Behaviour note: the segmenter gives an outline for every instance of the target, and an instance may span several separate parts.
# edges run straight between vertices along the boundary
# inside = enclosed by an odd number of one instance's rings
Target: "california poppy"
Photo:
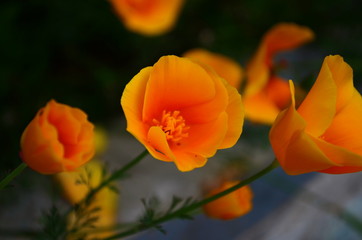
[[[274,56],[280,52],[290,50],[310,41],[314,38],[314,34],[309,28],[291,23],[281,23],[276,25],[265,34],[257,51],[247,66],[246,71],[246,85],[243,95],[243,99],[245,107],[245,117],[254,122],[266,124],[272,124],[278,113],[288,105],[290,98],[288,82],[275,74],[275,69]]]
[[[174,56],[164,56],[153,66],[142,69],[127,85],[122,95],[121,102],[127,121],[127,130],[131,133],[146,147],[154,158],[169,162],[174,162],[180,171],[189,171],[197,167],[202,167],[206,162],[208,158],[213,156],[217,150],[232,147],[237,141],[242,131],[243,121],[243,108],[240,95],[236,89],[231,86],[223,79],[217,75],[214,71],[187,58],[182,58]]]
[[[193,59],[209,66],[214,69],[214,70],[218,75],[226,80],[231,85],[237,89],[239,89],[243,78],[244,74],[243,70],[240,64],[234,60],[228,57],[221,54],[212,52],[202,49],[192,49],[183,54],[183,56]]]
[[[58,103],[54,100],[50,100],[44,108],[40,109],[33,120],[29,124],[24,131],[21,138],[21,158],[28,166],[34,170],[44,174],[52,174],[64,171],[71,171],[81,166],[90,160],[94,154],[94,139],[93,124],[87,120],[87,115],[80,109],[71,107],[67,105]]]
[[[110,0],[110,3],[114,6],[115,11],[120,17],[125,26],[130,30],[144,35],[158,35],[166,32],[170,30],[174,25],[181,9],[184,0]]]
[[[224,220],[230,220],[244,215],[248,213],[252,210],[252,202],[253,194],[249,186],[244,186],[230,193],[207,204],[203,206],[203,210],[206,215],[213,218]],[[211,190],[206,197],[214,195],[223,191],[237,184],[237,181],[226,181],[220,186],[216,188]]]
[[[339,55],[326,57],[324,61],[318,77],[316,81],[301,105],[296,109],[294,98],[294,87],[292,82],[290,82],[291,88],[292,102],[290,106],[279,114],[270,131],[270,141],[276,156],[280,164],[287,173],[292,175],[305,173],[314,171],[337,174],[344,173],[357,172],[362,170],[362,101],[361,96],[357,90],[353,87],[353,75],[351,67]]]

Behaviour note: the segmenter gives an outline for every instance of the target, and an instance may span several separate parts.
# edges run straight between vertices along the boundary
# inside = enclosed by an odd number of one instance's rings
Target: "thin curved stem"
[[[75,205],[70,207],[65,215],[69,215],[69,214],[77,209],[78,212],[84,213],[89,206],[90,203],[93,199],[96,194],[105,187],[109,186],[110,183],[118,179],[124,175],[124,173],[136,165],[143,159],[147,156],[148,152],[149,151],[145,150],[135,158],[129,162],[121,168],[112,173],[111,175],[104,180],[96,187],[90,190],[86,196],[80,201]],[[79,234],[78,230],[78,223],[80,222],[75,222],[74,226],[70,228],[70,230],[66,233],[69,235],[75,236],[75,235]]]
[[[124,166],[118,170],[116,171],[95,188],[90,191],[86,197],[83,202],[88,202],[95,194],[108,185],[108,184],[122,176],[127,171],[131,168],[136,165],[146,156],[147,156],[148,152],[149,151],[145,150],[140,154],[136,157],[136,158],[132,160]]]
[[[274,169],[279,165],[276,160],[267,167],[254,175],[227,189],[219,193],[192,204],[179,209],[166,215],[154,220],[147,224],[139,224],[128,230],[123,232],[118,233],[114,235],[104,239],[104,240],[108,240],[115,239],[132,235],[138,232],[151,228],[169,220],[176,218],[197,209],[206,204],[224,196],[260,178],[270,172]]]
[[[0,190],[4,188],[17,176],[27,167],[27,164],[23,162],[15,169],[3,179],[0,182]]]

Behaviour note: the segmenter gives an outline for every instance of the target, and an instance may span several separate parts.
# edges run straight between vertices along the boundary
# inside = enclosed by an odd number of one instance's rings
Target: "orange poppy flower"
[[[102,173],[103,166],[99,161],[93,160],[92,161],[72,172],[64,172],[54,175],[55,180],[59,185],[64,196],[73,206],[85,198],[90,189],[98,186],[102,180]],[[90,211],[92,209],[99,208],[99,210],[91,213],[84,221],[86,221],[92,218],[97,219],[92,225],[97,228],[114,226],[116,222],[118,201],[118,194],[108,188],[104,188],[97,193],[96,193],[89,207]],[[86,239],[103,238],[110,236],[112,232],[105,231],[100,233],[92,233],[88,235]],[[71,217],[68,221],[68,226],[72,226],[75,220],[75,215],[71,215]]]
[[[52,174],[64,171],[71,171],[79,167],[84,164],[92,158],[94,154],[94,141],[93,124],[88,121],[87,116],[82,110],[58,103],[51,99],[44,108],[40,109],[33,120],[29,124],[24,131],[21,138],[21,155],[22,159],[29,167],[38,172],[45,174]]]
[[[200,62],[200,63],[205,64],[213,68],[216,73],[227,81],[231,85],[237,89],[239,89],[243,78],[243,70],[239,63],[223,55],[211,52],[201,49],[193,49],[186,52],[183,56],[193,59]]]
[[[243,108],[240,94],[223,79],[216,74],[212,70],[189,59],[172,56],[161,57],[154,66],[144,68],[127,85],[121,98],[121,102],[127,121],[127,130],[135,136],[148,150],[154,158],[169,162],[174,162],[180,171],[189,171],[197,167],[202,167],[206,162],[208,158],[213,156],[217,150],[232,147],[237,141],[242,131],[243,119]]]
[[[246,69],[247,80],[243,97],[245,108],[245,114],[247,118],[254,122],[266,124],[272,124],[278,113],[286,107],[290,100],[289,89],[288,82],[282,78],[275,75],[274,72],[275,65],[273,61],[273,57],[280,52],[293,49],[304,43],[311,41],[314,37],[313,33],[309,28],[290,23],[281,23],[276,25],[267,32],[263,38],[261,43],[256,53],[249,63]]]
[[[292,99],[292,104],[285,110],[279,114],[270,132],[270,141],[276,156],[280,164],[287,173],[292,175],[305,173],[314,171],[337,174],[355,172],[362,170],[362,101],[361,96],[353,86],[353,76],[352,70],[348,64],[344,62],[342,56],[327,56],[324,61],[318,77],[315,83],[306,97],[297,110],[295,108],[293,83],[290,80]]]
[[[224,220],[230,220],[244,215],[250,212],[252,208],[252,202],[253,194],[249,186],[245,186],[241,188],[228,194],[203,206],[203,210],[206,215],[213,218]],[[207,196],[211,196],[219,193],[237,184],[237,181],[226,181],[219,187],[209,192]]]
[[[110,0],[116,12],[120,17],[126,27],[130,30],[141,34],[148,35],[158,35],[163,33],[171,29],[174,25],[183,4],[183,0]]]

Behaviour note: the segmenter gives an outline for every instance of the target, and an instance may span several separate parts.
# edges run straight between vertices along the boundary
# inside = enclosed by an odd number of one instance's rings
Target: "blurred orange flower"
[[[266,124],[272,124],[278,113],[286,107],[290,100],[288,82],[282,78],[275,75],[274,71],[275,65],[273,61],[273,57],[280,52],[290,50],[310,41],[314,38],[314,34],[309,28],[290,23],[280,23],[271,28],[264,36],[256,53],[247,66],[246,71],[247,80],[243,97],[245,108],[245,114],[247,118],[254,122]]]
[[[353,86],[353,75],[352,70],[348,64],[344,62],[343,58],[337,55],[326,57],[324,61],[318,77],[315,83],[306,97],[297,110],[295,108],[293,83],[291,82],[292,105],[279,114],[270,132],[270,141],[276,156],[281,165],[286,172],[293,175],[316,171],[337,174],[362,171],[362,101],[361,96]]]
[[[24,131],[21,138],[21,156],[23,161],[32,169],[43,174],[52,174],[64,171],[70,171],[76,169],[90,160],[94,154],[94,141],[93,124],[87,120],[87,116],[82,110],[58,103],[51,99],[44,108],[40,109],[33,120],[29,124]]]
[[[125,88],[121,102],[127,121],[127,130],[135,136],[148,150],[153,157],[163,161],[174,162],[180,171],[189,171],[202,166],[207,162],[207,158],[212,157],[217,150],[231,147],[236,143],[242,131],[243,121],[243,108],[240,96],[236,89],[231,86],[211,70],[187,58],[182,58],[174,56],[164,56],[154,66],[145,68],[136,75]]]
[[[99,126],[96,126],[94,130],[95,138],[95,150],[96,156],[99,156],[103,154],[107,148],[108,147],[109,139],[108,133],[106,129],[98,125]]]
[[[245,186],[233,192],[220,198],[209,203],[203,206],[203,210],[206,215],[213,218],[224,220],[228,220],[236,218],[244,215],[250,212],[252,208],[252,202],[253,194],[249,186]],[[239,183],[238,181],[228,181],[223,183],[220,187],[214,189],[208,193],[207,197],[217,194]]]
[[[171,29],[174,25],[183,4],[183,0],[110,0],[116,12],[120,17],[124,24],[129,30],[145,35],[158,35],[163,33]]]
[[[200,62],[200,63],[205,64],[209,66],[214,69],[216,73],[227,81],[231,85],[237,89],[239,89],[243,78],[244,73],[242,68],[239,63],[223,55],[215,53],[202,49],[193,49],[186,52],[183,56],[187,57]]]
[[[102,180],[103,165],[99,161],[93,160],[92,161],[72,172],[61,172],[53,176],[60,186],[64,196],[73,206],[85,198],[90,189],[98,186]],[[94,211],[82,221],[86,221],[92,218],[97,220],[92,225],[98,228],[114,226],[116,222],[118,201],[118,194],[111,190],[110,188],[106,187],[101,190],[97,193],[89,206],[88,205],[89,210],[99,208],[99,211]],[[92,233],[88,235],[86,239],[103,238],[110,236],[113,232],[107,231],[100,233]],[[73,225],[76,217],[73,213],[68,221],[68,227]]]

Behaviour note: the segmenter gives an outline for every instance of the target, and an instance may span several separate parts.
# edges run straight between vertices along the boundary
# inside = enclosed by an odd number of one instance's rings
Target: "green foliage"
[[[154,224],[161,219],[167,217],[172,214],[179,210],[187,207],[191,205],[197,201],[190,197],[183,199],[177,196],[173,196],[172,200],[169,206],[165,212],[161,207],[161,203],[159,199],[155,197],[151,197],[150,199],[141,199],[142,204],[143,204],[145,209],[144,213],[139,220],[140,224],[140,228],[147,228],[151,226],[162,233],[166,235],[166,232],[160,224]],[[176,217],[181,219],[188,220],[192,220],[193,218],[190,212],[184,212],[177,215]]]
[[[142,204],[143,204],[145,209],[144,213],[140,219],[139,218],[139,222],[141,223],[141,226],[147,226],[151,225],[154,221],[162,215],[159,211],[158,209],[160,205],[160,200],[155,197],[153,197],[147,200],[145,199],[141,199]],[[163,226],[156,224],[158,225],[153,226],[154,228],[164,234],[166,234],[166,231],[161,227]]]
[[[49,212],[45,212],[43,215],[42,221],[44,228],[43,226],[42,233],[38,236],[35,238],[38,240],[64,240],[66,235],[67,230],[66,229],[66,219],[65,215],[61,214],[56,206],[53,206],[50,210]]]

